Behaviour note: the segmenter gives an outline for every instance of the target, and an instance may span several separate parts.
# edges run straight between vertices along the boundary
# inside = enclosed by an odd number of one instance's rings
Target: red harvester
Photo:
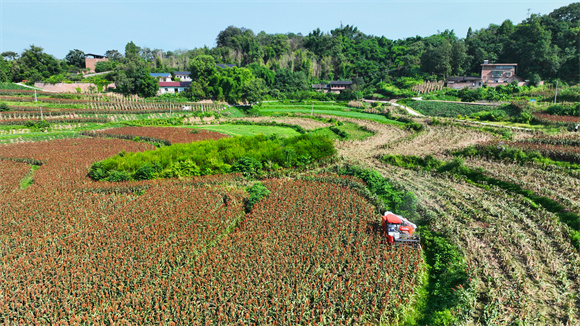
[[[382,227],[384,232],[387,239],[390,244],[409,244],[420,243],[420,236],[413,234],[417,226],[403,217],[395,214],[387,210],[382,218]]]

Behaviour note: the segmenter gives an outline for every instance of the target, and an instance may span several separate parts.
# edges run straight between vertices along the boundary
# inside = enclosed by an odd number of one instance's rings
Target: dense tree
[[[462,41],[457,41],[452,44],[451,51],[450,60],[451,70],[451,74],[456,76],[463,75],[465,71],[465,69],[467,58],[465,43]]]
[[[68,54],[65,57],[66,63],[70,66],[74,67],[78,69],[82,69],[85,68],[85,54],[83,51],[76,49],[72,50],[70,50]]]
[[[7,82],[11,81],[12,77],[12,67],[11,63],[3,58],[0,58],[0,82]]]
[[[19,56],[18,53],[11,51],[6,51],[0,54],[4,59],[9,60],[14,60],[18,59]]]
[[[51,76],[61,74],[62,69],[59,61],[51,55],[44,53],[42,48],[37,46],[31,45],[29,49],[25,50],[21,55],[14,67],[13,76],[13,80],[16,81],[27,80],[33,82],[40,81]]]
[[[114,62],[119,62],[123,60],[123,55],[118,51],[113,49],[111,50],[107,50],[105,53],[109,61]]]
[[[194,80],[203,79],[207,79],[211,76],[215,74],[216,70],[216,63],[213,57],[208,55],[201,55],[196,57],[192,60],[189,68],[190,72],[190,77]]]
[[[297,91],[309,90],[310,83],[325,83],[333,80],[360,79],[358,91],[370,95],[383,82],[408,89],[418,80],[435,80],[451,75],[479,75],[484,59],[496,63],[518,63],[518,75],[527,79],[562,80],[576,83],[580,78],[580,4],[576,3],[555,10],[548,15],[533,15],[517,25],[508,20],[499,25],[493,24],[478,30],[469,29],[464,39],[459,38],[452,29],[426,37],[417,36],[392,41],[382,36],[367,35],[354,26],[346,25],[324,32],[319,29],[314,30],[305,37],[300,34],[269,34],[263,31],[257,34],[248,28],[229,26],[218,34],[215,48],[202,47],[190,50],[164,51],[158,49],[140,48],[130,41],[125,48],[125,57],[115,50],[106,51],[110,62],[122,62],[125,67],[117,66],[115,72],[125,71],[116,78],[122,89],[133,89],[122,85],[131,85],[132,71],[141,71],[141,66],[156,72],[171,72],[179,70],[190,70],[194,79],[189,96],[193,98],[214,97],[222,99],[240,99],[246,97],[249,89],[264,88],[271,94],[278,92],[298,94]],[[13,80],[40,80],[59,73],[58,61],[38,54],[37,49],[31,48],[22,59],[15,53],[6,52],[1,55],[9,62],[2,62],[3,76],[10,75]],[[249,82],[240,83],[230,71],[216,68],[216,63],[226,63],[248,68],[254,78]],[[406,77],[414,82],[404,82]],[[31,56],[42,60],[31,60]],[[140,69],[127,69],[134,66]],[[40,66],[34,62],[43,62]]]
[[[136,45],[131,41],[125,46],[125,60],[130,61],[135,60],[140,57],[141,48]]]
[[[451,61],[452,47],[448,40],[443,40],[439,46],[431,46],[425,51],[421,57],[421,69],[426,72],[444,77],[448,76],[452,73]]]
[[[145,62],[139,55],[139,49],[132,41],[126,45],[125,63],[118,65],[115,69],[115,76],[114,80],[117,91],[125,95],[133,94],[137,94],[142,97],[148,97],[155,96],[158,90],[159,86],[157,81],[154,77],[150,76],[149,71]]]

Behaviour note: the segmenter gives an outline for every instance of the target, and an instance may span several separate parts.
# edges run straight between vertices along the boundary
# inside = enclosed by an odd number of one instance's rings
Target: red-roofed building
[[[182,92],[191,85],[191,82],[159,82],[159,89],[158,93],[159,95],[167,93],[173,93],[173,94]]]

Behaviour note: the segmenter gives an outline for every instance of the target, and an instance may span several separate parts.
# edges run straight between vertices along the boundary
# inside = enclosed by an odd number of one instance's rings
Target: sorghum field
[[[87,174],[92,164],[120,153],[157,150],[153,143],[170,144],[222,138],[221,134],[167,126],[161,117],[141,126],[113,125],[83,131],[77,138],[0,144],[0,322],[9,325],[140,325],[144,324],[181,325],[247,324],[254,325],[369,325],[580,325],[580,259],[578,241],[580,206],[579,134],[561,129],[556,136],[524,129],[469,125],[453,118],[407,117],[412,123],[384,124],[384,116],[363,120],[352,114],[337,116],[329,109],[314,117],[285,106],[283,116],[239,119],[254,123],[253,128],[264,122],[292,125],[304,133],[344,123],[354,123],[375,135],[358,140],[334,140],[338,153],[331,161],[261,173],[216,175],[126,182],[94,182]],[[150,103],[137,99],[95,97],[80,99],[42,98],[48,119],[93,119],[91,123],[105,123],[107,112],[144,114],[178,109],[170,103]],[[422,237],[422,246],[389,246],[381,233],[379,206],[385,195],[402,192],[410,196],[406,202],[390,202],[412,215]],[[13,111],[3,112],[0,122],[16,125],[40,116],[30,107],[31,93],[10,92],[3,96]],[[442,162],[438,168],[386,163],[385,154],[419,162]],[[341,175],[354,165],[368,170],[359,176]],[[201,123],[226,123],[234,118],[218,117]],[[477,150],[487,146],[498,150],[496,157]],[[252,189],[259,183],[265,188],[257,200]],[[220,105],[203,106],[203,110],[221,110]]]

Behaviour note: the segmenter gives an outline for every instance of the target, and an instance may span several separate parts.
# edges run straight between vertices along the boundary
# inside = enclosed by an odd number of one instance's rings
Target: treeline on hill
[[[336,152],[332,141],[324,137],[305,134],[290,138],[279,138],[275,136],[268,137],[263,135],[226,138],[213,141],[201,141],[185,144],[177,144],[152,151],[133,153],[123,152],[113,157],[93,164],[90,169],[88,176],[95,180],[119,181],[132,180],[145,180],[159,178],[173,178],[239,172],[251,178],[266,171],[274,171],[282,168],[302,166],[323,158],[332,156]]]
[[[255,33],[249,29],[230,26],[218,34],[215,48],[198,48],[191,50],[167,51],[159,49],[141,48],[130,42],[125,49],[125,56],[116,50],[105,51],[110,61],[97,63],[97,71],[113,71],[108,75],[92,77],[92,81],[102,86],[113,80],[121,93],[153,96],[158,89],[152,78],[148,78],[148,72],[192,71],[194,82],[187,96],[194,99],[213,98],[229,101],[253,101],[265,96],[277,98],[332,97],[337,95],[310,92],[312,83],[323,83],[335,80],[353,80],[353,87],[340,95],[348,100],[378,93],[395,94],[425,80],[441,79],[451,75],[479,75],[483,61],[518,63],[518,75],[533,82],[556,79],[574,83],[580,80],[580,3],[574,3],[555,10],[547,15],[533,15],[516,25],[507,19],[500,25],[491,24],[487,29],[468,30],[465,39],[448,30],[428,37],[417,36],[398,40],[390,40],[383,36],[367,35],[352,26],[341,26],[326,33],[316,29],[305,36],[293,33],[279,34]],[[75,73],[83,67],[85,53],[76,49],[69,52],[63,61],[43,52],[41,47],[32,46],[20,54],[10,51],[2,53],[0,60],[0,81],[40,81],[55,82],[83,78]],[[215,63],[234,64],[239,68],[233,69],[216,68]]]

